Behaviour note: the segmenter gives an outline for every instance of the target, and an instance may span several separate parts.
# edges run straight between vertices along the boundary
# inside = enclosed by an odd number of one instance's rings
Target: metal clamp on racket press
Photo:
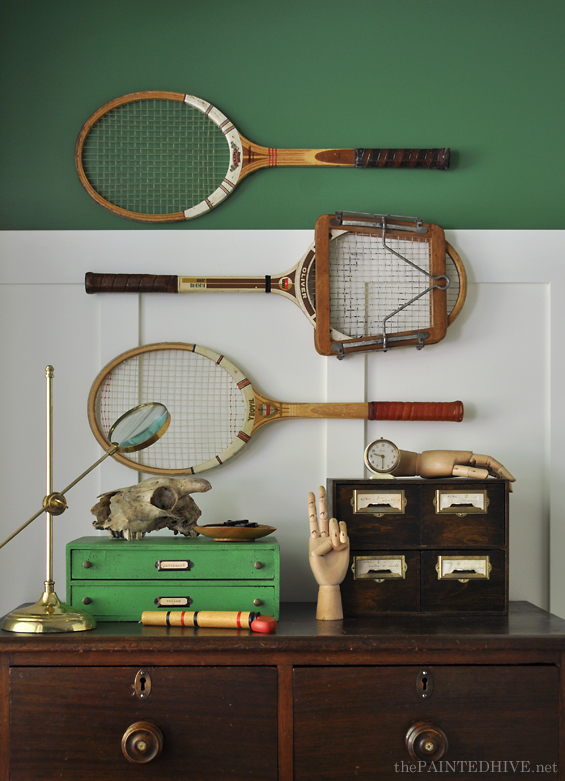
[[[415,334],[394,336],[386,335],[386,337],[378,337],[374,339],[366,340],[366,339],[359,343],[352,341],[346,343],[340,342],[332,343],[331,350],[336,353],[337,360],[342,360],[348,352],[361,351],[369,349],[375,346],[383,345],[382,350],[386,352],[391,342],[396,343],[404,341],[417,339],[417,343],[414,346],[419,350],[425,346],[425,341],[430,335],[428,331],[421,331]]]
[[[335,215],[338,225],[351,226],[368,227],[386,230],[397,230],[408,231],[423,234],[428,234],[428,229],[421,218],[393,215],[380,215],[372,213],[336,211]],[[400,225],[394,222],[394,221],[401,221]]]

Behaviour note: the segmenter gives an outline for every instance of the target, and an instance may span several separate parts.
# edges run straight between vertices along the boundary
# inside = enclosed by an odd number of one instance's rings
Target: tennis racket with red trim
[[[321,354],[342,357],[345,353],[413,345],[419,347],[441,340],[463,306],[467,288],[465,268],[457,253],[445,240],[443,230],[438,226],[407,217],[338,214],[321,216],[316,223],[316,240],[293,268],[275,276],[253,277],[214,277],[86,272],[85,283],[86,293],[126,292],[143,293],[259,292],[281,295],[297,304],[316,329],[315,347]]]
[[[278,401],[268,398],[255,389],[246,375],[227,358],[205,347],[183,343],[158,343],[138,347],[119,355],[103,368],[92,385],[88,400],[88,419],[95,438],[104,447],[108,447],[108,432],[111,425],[123,412],[147,399],[158,400],[166,406],[172,418],[166,436],[146,450],[130,454],[114,454],[115,459],[141,472],[152,474],[182,475],[205,471],[217,466],[239,453],[259,429],[268,423],[289,418],[343,418],[376,420],[443,421],[460,422],[464,415],[461,401],[441,402],[294,403]]]
[[[138,221],[162,223],[191,219],[206,213],[223,201],[246,176],[259,168],[279,166],[311,166],[421,168],[445,170],[449,167],[450,149],[278,149],[263,147],[247,140],[221,111],[206,101],[192,95],[162,91],[143,91],[129,94],[111,101],[99,108],[86,122],[80,132],[75,147],[75,164],[81,183],[96,202],[116,215]]]

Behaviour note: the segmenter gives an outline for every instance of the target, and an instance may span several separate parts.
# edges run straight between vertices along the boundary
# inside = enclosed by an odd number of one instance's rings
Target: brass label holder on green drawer
[[[154,602],[157,607],[185,607],[189,606],[193,603],[193,599],[189,596],[183,597],[156,597]]]
[[[169,571],[173,570],[177,571],[190,570],[195,565],[189,560],[159,560],[155,562],[155,568],[159,571]]]

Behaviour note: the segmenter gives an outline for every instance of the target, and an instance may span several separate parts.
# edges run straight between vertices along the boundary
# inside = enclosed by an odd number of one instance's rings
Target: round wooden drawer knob
[[[439,760],[444,756],[448,749],[448,742],[447,737],[443,731],[439,727],[423,722],[418,722],[411,727],[406,734],[405,743],[411,758],[420,761],[425,761],[430,762]]]
[[[148,763],[157,757],[161,752],[163,745],[163,736],[159,728],[150,722],[142,721],[133,724],[127,729],[123,736],[121,745],[123,754],[130,762],[137,763]]]

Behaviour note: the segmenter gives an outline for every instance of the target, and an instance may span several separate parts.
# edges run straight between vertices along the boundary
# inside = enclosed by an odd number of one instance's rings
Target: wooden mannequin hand
[[[319,587],[316,618],[322,620],[337,620],[343,617],[339,585],[345,576],[349,562],[349,541],[345,522],[339,522],[334,518],[328,520],[326,491],[321,485],[319,491],[319,521],[316,509],[315,495],[310,491],[308,498],[309,520],[310,525],[309,558],[311,568]]]
[[[484,479],[490,475],[512,482],[516,480],[503,465],[491,456],[475,454],[471,451],[437,450],[423,451],[421,454],[402,451],[399,466],[392,472],[396,476],[410,476],[417,475],[426,478],[457,476],[479,479]]]

